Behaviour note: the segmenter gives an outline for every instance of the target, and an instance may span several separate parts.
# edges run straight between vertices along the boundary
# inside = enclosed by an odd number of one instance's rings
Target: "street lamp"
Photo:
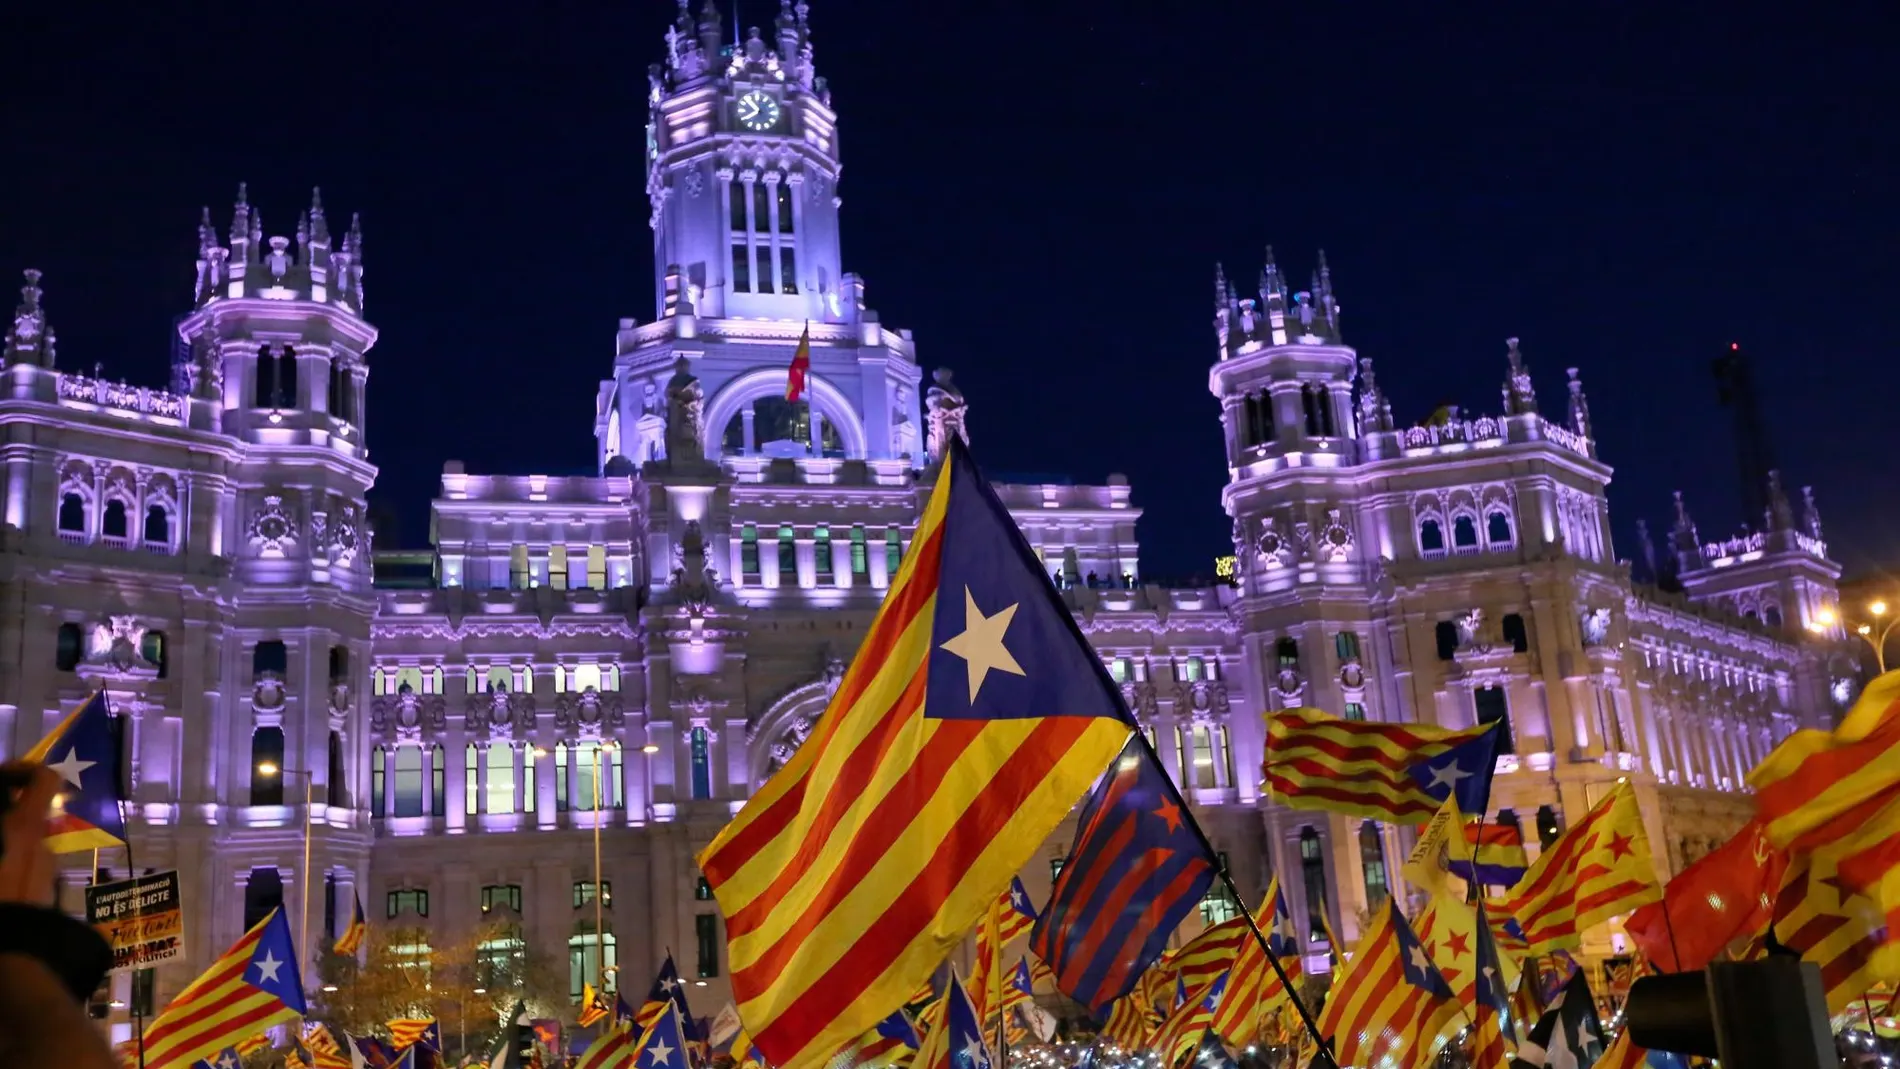
[[[263,761],[256,766],[257,773],[265,778],[299,776],[304,779],[304,794],[302,846],[303,853],[300,871],[300,918],[298,943],[303,962],[311,960],[308,938],[308,923],[313,810],[313,777],[311,772],[280,768],[275,762]]]
[[[1889,617],[1889,606],[1883,599],[1876,599],[1867,604],[1867,610],[1872,618],[1872,623],[1862,622],[1854,627],[1854,633],[1867,642],[1875,654],[1878,671],[1883,674],[1886,670],[1884,651],[1888,638],[1896,626],[1900,626],[1900,615]]]

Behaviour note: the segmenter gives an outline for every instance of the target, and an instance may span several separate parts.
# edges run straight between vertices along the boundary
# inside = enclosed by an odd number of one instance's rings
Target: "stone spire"
[[[1803,527],[1806,534],[1817,541],[1823,540],[1823,529],[1820,517],[1814,499],[1812,486],[1802,486],[1803,510]]]
[[[215,227],[212,223],[209,209],[206,205],[201,210],[201,220],[198,230],[199,245],[196,266],[197,277],[194,298],[196,303],[201,304],[218,295],[226,280],[225,264],[231,252],[220,243]]]
[[[1330,338],[1334,341],[1340,340],[1340,308],[1334,292],[1329,268],[1324,250],[1320,249],[1317,256],[1318,270],[1318,278],[1315,288],[1316,299],[1319,303],[1319,310],[1327,325]]]
[[[310,242],[312,247],[326,250],[330,247],[331,237],[327,225],[322,204],[320,187],[313,187],[311,204],[308,211]]]
[[[780,0],[780,10],[775,20],[777,54],[781,68],[788,67],[795,62],[799,52],[800,38],[798,23],[792,7],[792,0]]]
[[[43,291],[39,284],[43,274],[38,269],[27,269],[24,273],[24,284],[21,289],[22,299],[5,340],[5,366],[31,364],[49,369],[55,368],[55,334],[47,319],[42,303]]]
[[[1568,407],[1571,429],[1586,439],[1593,439],[1593,431],[1589,408],[1579,376],[1579,368],[1566,368],[1568,392],[1569,396]]]
[[[1359,362],[1360,373],[1359,430],[1361,434],[1394,430],[1394,425],[1391,405],[1377,384],[1372,358],[1361,358]]]
[[[256,231],[252,224],[253,213],[248,203],[247,184],[240,182],[234,207],[229,239],[232,263],[245,264],[253,262],[256,240]]]
[[[1215,284],[1216,310],[1214,322],[1221,358],[1225,359],[1231,328],[1231,304],[1230,287],[1224,272],[1224,266],[1217,260],[1216,267]]]
[[[1636,521],[1636,534],[1642,561],[1645,567],[1645,575],[1648,581],[1655,582],[1660,576],[1655,544],[1648,527],[1646,519],[1639,517]]]
[[[1673,547],[1679,555],[1688,554],[1687,560],[1695,561],[1699,552],[1700,541],[1697,529],[1684,502],[1682,492],[1676,490],[1673,494],[1674,518],[1670,534]]]
[[[1519,337],[1506,338],[1508,370],[1503,386],[1504,414],[1508,416],[1535,414],[1538,410],[1532,379],[1519,350]]]
[[[1783,486],[1778,470],[1769,470],[1767,478],[1767,490],[1769,503],[1765,518],[1765,529],[1771,531],[1791,531],[1795,529],[1795,513]]]
[[[809,4],[802,0],[797,0],[793,9],[795,14],[800,43],[799,51],[794,67],[794,78],[804,90],[813,91],[815,87],[815,68],[809,20]]]
[[[705,0],[700,12],[697,28],[701,51],[709,67],[716,66],[722,40],[721,19],[715,0]]]

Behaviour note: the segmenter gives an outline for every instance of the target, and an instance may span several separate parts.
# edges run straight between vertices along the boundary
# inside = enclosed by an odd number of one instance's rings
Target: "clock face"
[[[737,103],[736,115],[740,124],[749,130],[764,131],[776,125],[780,115],[780,105],[773,97],[760,90],[753,90],[740,97]]]

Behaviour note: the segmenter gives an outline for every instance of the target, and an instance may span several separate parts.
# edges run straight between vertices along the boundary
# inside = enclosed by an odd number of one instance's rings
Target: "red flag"
[[[809,322],[807,321],[796,348],[788,372],[788,382],[785,395],[786,401],[795,402],[800,400],[805,390],[810,366],[810,351]]]
[[[1691,971],[1705,968],[1735,939],[1764,930],[1772,918],[1774,901],[1789,861],[1786,853],[1772,845],[1760,821],[1751,821],[1733,839],[1684,869],[1665,886],[1662,901],[1643,906],[1630,915],[1623,926],[1647,959],[1664,972]]]

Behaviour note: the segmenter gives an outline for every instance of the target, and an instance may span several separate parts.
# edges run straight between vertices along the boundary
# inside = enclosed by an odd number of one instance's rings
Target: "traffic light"
[[[1724,1069],[1835,1069],[1839,1064],[1831,1033],[1820,974],[1816,965],[1788,955],[1774,955],[1754,962],[1713,963],[1704,971],[1646,976],[1633,983],[1625,1009],[1626,1026],[1633,1042],[1639,1047],[1719,1059]]]

